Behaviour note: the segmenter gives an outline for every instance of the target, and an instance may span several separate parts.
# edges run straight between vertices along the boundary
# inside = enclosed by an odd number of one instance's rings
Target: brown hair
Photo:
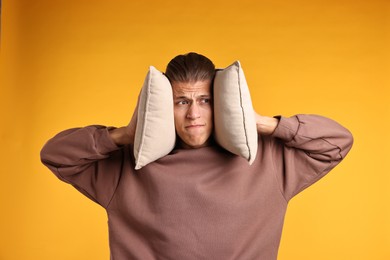
[[[167,66],[165,74],[171,82],[191,82],[204,81],[208,80],[213,81],[215,74],[215,66],[211,60],[204,56],[193,52],[191,52],[186,54],[177,56],[171,60]]]

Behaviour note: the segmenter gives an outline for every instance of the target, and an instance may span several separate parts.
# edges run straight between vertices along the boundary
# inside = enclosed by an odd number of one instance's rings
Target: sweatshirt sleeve
[[[63,131],[55,136],[46,143],[41,151],[41,160],[59,179],[72,185],[82,193],[92,200],[106,208],[112,197],[119,182],[121,172],[123,157],[122,151],[111,139],[109,135],[109,128],[95,125],[82,128],[75,128]]]
[[[277,177],[280,183],[280,187],[287,201],[304,189],[312,184],[321,178],[339,163],[343,160],[351,148],[353,143],[353,138],[350,132],[345,128],[336,122],[328,118],[316,115],[297,115],[289,118],[280,117],[279,123],[272,136],[276,138],[276,149],[274,149],[274,159]]]

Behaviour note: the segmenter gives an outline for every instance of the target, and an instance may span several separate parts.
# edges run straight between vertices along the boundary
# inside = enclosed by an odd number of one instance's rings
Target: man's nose
[[[197,105],[195,101],[194,103],[191,104],[188,111],[187,116],[188,119],[195,119],[200,118],[200,113],[199,109],[198,104]]]

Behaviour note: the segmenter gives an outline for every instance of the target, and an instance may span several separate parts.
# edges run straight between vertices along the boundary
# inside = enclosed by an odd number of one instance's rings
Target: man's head
[[[171,83],[173,90],[175,127],[181,145],[185,148],[198,148],[208,145],[213,129],[212,85],[215,74],[215,65],[206,57],[196,53],[190,53],[183,55],[179,55],[170,61],[168,65],[165,73]]]

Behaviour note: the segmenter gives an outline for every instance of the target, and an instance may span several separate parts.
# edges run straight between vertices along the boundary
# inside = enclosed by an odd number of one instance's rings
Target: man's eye
[[[177,104],[180,105],[185,105],[189,103],[188,101],[182,100],[180,101],[178,101]]]
[[[206,104],[210,103],[210,99],[208,98],[203,98],[202,100],[201,98],[201,103]]]

